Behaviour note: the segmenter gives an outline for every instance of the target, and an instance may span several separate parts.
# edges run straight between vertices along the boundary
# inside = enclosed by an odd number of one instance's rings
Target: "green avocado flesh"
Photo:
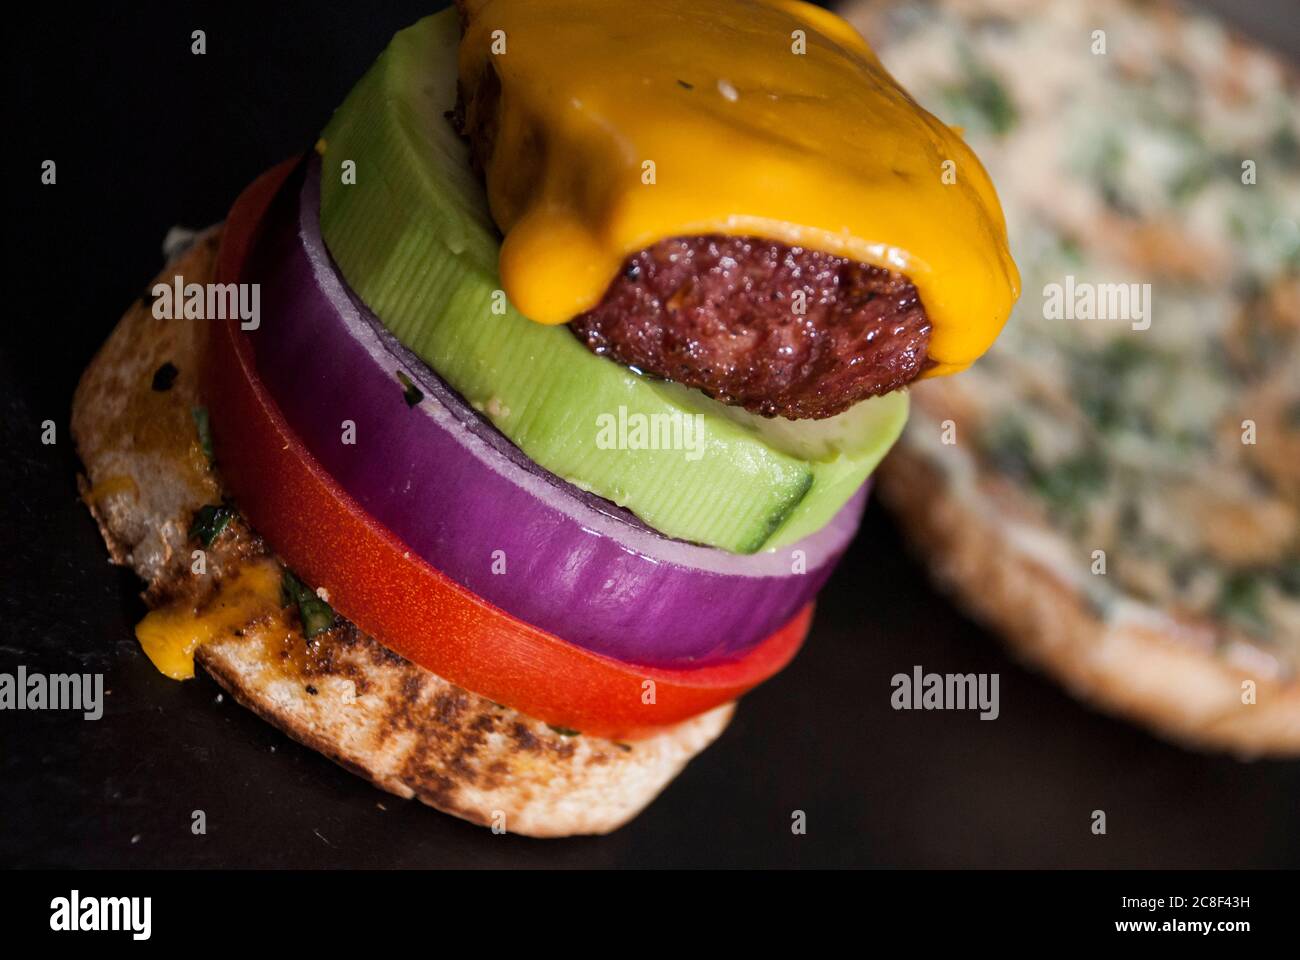
[[[720,405],[694,390],[647,378],[587,350],[567,328],[533,323],[507,304],[497,274],[499,239],[465,145],[444,115],[455,106],[459,27],[454,9],[423,19],[398,35],[333,116],[323,135],[321,226],[325,241],[347,282],[388,328],[542,468],[629,509],[662,534],[744,554],[788,544],[824,525],[862,483],[898,436],[908,412],[902,392],[867,401],[828,421],[812,422],[769,421]]]

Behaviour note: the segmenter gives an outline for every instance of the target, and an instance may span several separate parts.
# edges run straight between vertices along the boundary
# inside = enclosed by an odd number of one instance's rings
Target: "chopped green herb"
[[[1283,123],[1276,131],[1272,137],[1269,146],[1270,150],[1281,165],[1288,167],[1300,166],[1300,141],[1289,124]]]
[[[1031,440],[1025,424],[1016,417],[1003,417],[980,437],[980,444],[991,464],[999,471],[1013,478],[1022,479],[1028,478],[1034,471]]]
[[[1202,156],[1186,165],[1170,179],[1168,186],[1170,199],[1176,204],[1185,203],[1210,183],[1216,172],[1216,164],[1210,159]]]
[[[1149,428],[1148,412],[1126,398],[1124,381],[1133,374],[1145,370],[1164,361],[1164,357],[1148,345],[1139,343],[1131,337],[1122,337],[1111,341],[1100,351],[1080,355],[1075,360],[1072,373],[1072,385],[1080,407],[1098,430],[1105,432],[1124,430],[1144,432]]]
[[[210,547],[227,527],[235,515],[232,509],[224,505],[205,505],[199,509],[195,515],[189,531],[189,537],[199,539],[205,547]]]
[[[1033,479],[1033,487],[1042,497],[1058,507],[1069,508],[1078,506],[1085,497],[1104,488],[1108,473],[1106,459],[1094,449],[1079,454],[1050,468],[1037,471]]]
[[[1032,440],[1024,422],[1014,417],[1005,417],[980,437],[980,445],[992,466],[1009,477],[1023,483],[1053,505],[1060,508],[1077,507],[1085,496],[1103,488],[1107,477],[1107,462],[1098,450],[1087,449],[1064,461],[1046,467],[1035,460]]]
[[[335,623],[335,614],[331,606],[297,578],[292,572],[286,569],[282,575],[281,598],[282,606],[296,605],[305,636],[309,639],[330,629]]]
[[[1281,590],[1288,595],[1294,597],[1300,596],[1300,559],[1292,559],[1283,563],[1278,570],[1278,584]]]
[[[1103,200],[1110,209],[1123,214],[1131,214],[1135,211],[1125,192],[1124,177],[1128,156],[1128,147],[1118,133],[1108,132],[1099,135],[1085,147],[1078,150],[1072,164],[1075,169],[1094,184]]]
[[[1018,115],[1014,104],[1002,83],[991,73],[984,72],[974,76],[966,91],[971,102],[980,112],[991,131],[996,134],[1004,134],[1014,127]]]
[[[423,400],[424,395],[404,372],[399,370],[396,373],[397,378],[404,388],[404,397],[408,407],[414,407]]]
[[[694,90],[694,85],[682,79],[679,79],[675,82],[684,89],[689,90]]]
[[[1148,344],[1139,342],[1131,337],[1123,336],[1108,342],[1100,354],[1102,366],[1114,372],[1123,375],[1133,372],[1159,359],[1160,355]]]
[[[1077,268],[1082,266],[1085,261],[1081,247],[1077,239],[1070,237],[1063,237],[1059,244],[1059,252],[1061,257],[1069,266]]]
[[[214,457],[211,436],[209,414],[207,408],[203,406],[195,406],[190,409],[197,429],[200,445],[207,459],[211,462]]]
[[[1101,389],[1080,390],[1077,396],[1081,409],[1098,429],[1105,432],[1114,431],[1128,423],[1130,408],[1125,404],[1115,389],[1102,387]]]
[[[966,78],[964,84],[946,89],[943,95],[958,124],[964,126],[970,126],[999,136],[1009,132],[1015,126],[1018,119],[1018,111],[1007,89],[994,73],[967,53],[966,58]]]
[[[548,727],[559,736],[568,737],[579,736],[581,731],[565,727],[561,727],[548,724]]]
[[[1261,578],[1257,573],[1246,571],[1239,571],[1230,575],[1225,581],[1222,586],[1216,609],[1218,615],[1251,632],[1262,632],[1266,625],[1262,609]]]
[[[151,389],[156,392],[165,392],[171,389],[175,381],[179,370],[169,361],[162,364],[155,372],[152,379]]]
[[[1167,171],[1166,186],[1170,199],[1176,203],[1184,202],[1221,174],[1236,176],[1239,172],[1237,160],[1217,154],[1193,125],[1181,117],[1161,115],[1153,124],[1165,147],[1174,159],[1174,165]]]
[[[1234,239],[1245,242],[1248,238],[1248,227],[1246,221],[1237,210],[1233,210],[1228,215],[1228,228]]]

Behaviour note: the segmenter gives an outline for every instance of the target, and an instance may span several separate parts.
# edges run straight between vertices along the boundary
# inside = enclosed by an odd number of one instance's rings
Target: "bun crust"
[[[966,499],[923,454],[905,444],[893,450],[878,475],[877,492],[894,513],[938,583],[982,623],[1001,634],[1016,654],[1059,679],[1074,695],[1096,707],[1135,721],[1185,745],[1230,751],[1246,757],[1268,754],[1300,755],[1300,683],[1264,676],[1191,643],[1172,617],[1163,625],[1112,625],[1093,614],[1085,597],[1009,538],[992,500]],[[1242,703],[1244,681],[1256,683],[1254,704]]]

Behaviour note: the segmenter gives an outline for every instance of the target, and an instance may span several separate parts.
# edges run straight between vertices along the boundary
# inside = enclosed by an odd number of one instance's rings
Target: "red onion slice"
[[[743,556],[662,537],[621,508],[571,485],[533,463],[418,358],[394,339],[339,276],[319,232],[319,168],[313,157],[296,197],[297,179],[292,180],[268,218],[254,268],[262,286],[262,323],[251,335],[260,374],[305,446],[356,500],[422,557],[458,582],[522,620],[595,652],[630,662],[656,666],[703,665],[735,657],[780,627],[817,594],[858,526],[867,493],[864,486],[823,529],[786,549]],[[409,407],[398,372],[424,395]],[[355,424],[355,444],[344,443],[345,420]]]

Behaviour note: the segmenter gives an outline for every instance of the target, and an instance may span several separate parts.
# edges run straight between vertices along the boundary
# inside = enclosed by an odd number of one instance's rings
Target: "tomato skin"
[[[388,648],[462,687],[552,725],[619,740],[636,739],[729,701],[781,670],[801,647],[811,622],[812,604],[740,659],[690,670],[643,667],[600,656],[522,622],[448,578],[417,555],[358,505],[300,444],[256,374],[251,347],[237,319],[213,322],[204,387],[218,468],[239,509],[289,567],[311,584],[327,588],[333,608]],[[299,161],[294,158],[263,174],[244,191],[230,212],[221,240],[215,280],[220,283],[239,282],[266,210]]]

